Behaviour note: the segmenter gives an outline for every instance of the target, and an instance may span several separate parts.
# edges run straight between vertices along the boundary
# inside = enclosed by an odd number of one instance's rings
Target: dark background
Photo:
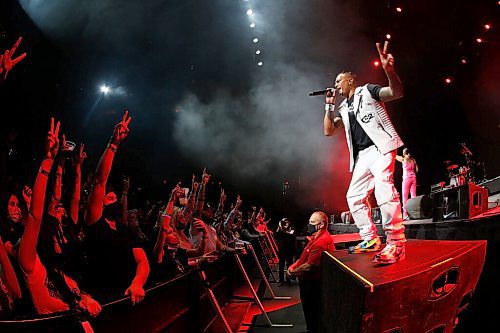
[[[320,208],[337,215],[347,209],[345,194],[350,177],[344,134],[329,139],[322,134],[323,97],[307,97],[307,92],[331,86],[337,73],[343,69],[357,72],[361,84],[371,82],[383,85],[387,83],[384,72],[371,64],[377,57],[375,42],[383,42],[387,32],[391,34],[390,51],[394,54],[398,73],[405,86],[405,98],[387,104],[392,120],[420,167],[418,194],[428,193],[431,184],[446,180],[445,159],[459,165],[466,164],[458,143],[465,142],[474,154],[474,160],[484,162],[488,179],[500,175],[499,141],[500,122],[498,20],[500,8],[497,1],[331,1],[323,0],[229,1],[137,1],[25,1],[3,0],[0,4],[0,49],[9,48],[20,35],[23,40],[16,54],[27,52],[28,56],[0,83],[2,154],[12,153],[2,159],[2,186],[5,191],[14,184],[33,181],[51,115],[61,120],[63,130],[69,140],[85,143],[89,157],[84,166],[84,175],[94,169],[114,126],[126,108],[132,116],[131,132],[115,160],[110,182],[117,187],[123,174],[131,176],[134,205],[146,199],[162,200],[179,179],[189,188],[192,172],[199,176],[204,166],[213,175],[208,197],[214,202],[222,185],[229,193],[229,202],[239,193],[243,196],[245,210],[252,205],[263,205],[276,220],[288,214],[303,224],[311,209]],[[254,8],[256,28],[249,28],[248,8]],[[98,89],[103,83],[113,88],[113,94],[105,96]],[[400,190],[401,168],[396,165],[395,183]],[[290,186],[283,196],[283,181],[289,181]],[[487,23],[493,26],[487,32],[482,25]],[[259,44],[251,43],[254,37],[259,37]],[[452,84],[444,84],[447,77],[452,78]],[[400,4],[403,12],[395,11]]]

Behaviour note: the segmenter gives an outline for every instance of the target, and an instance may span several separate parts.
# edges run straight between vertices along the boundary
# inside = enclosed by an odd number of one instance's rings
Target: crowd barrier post
[[[274,250],[268,239],[267,233],[265,233],[265,237],[261,237],[261,242],[265,248],[265,250],[267,250],[268,255],[266,255],[266,259],[270,262],[270,267],[272,263],[272,270],[276,272],[278,272],[277,262],[278,263],[279,263],[279,259],[274,251]],[[266,251],[264,251],[264,255],[265,253]]]
[[[275,296],[275,295],[265,274],[260,263],[256,254],[251,244],[250,245],[249,243],[248,248],[252,254],[256,264],[259,270],[260,274],[263,279],[270,294],[272,299],[277,300],[288,300],[292,298],[289,296]]]
[[[251,282],[244,268],[238,253],[235,252],[234,255],[235,259],[244,278],[252,294],[256,304],[258,305],[260,309],[262,314],[266,320],[269,327],[293,327],[293,324],[276,324],[272,322],[264,308],[254,288],[253,287]]]
[[[274,264],[279,263],[278,249],[274,247],[273,243],[270,236],[270,231],[266,231],[265,234],[265,239],[271,251],[273,262]]]
[[[279,262],[279,255],[278,257],[279,249],[277,243],[274,236],[274,233],[270,231],[268,231],[269,239],[271,240],[271,244],[273,245],[275,252],[276,255]]]
[[[271,276],[273,280],[272,282],[274,283],[278,283],[277,282],[276,278],[273,272],[273,267],[272,269],[270,261],[269,259],[264,248],[262,238],[261,236],[258,243],[262,251],[262,253],[264,257],[264,261],[265,261],[267,266],[269,269]]]
[[[209,298],[210,301],[214,309],[219,317],[223,322],[225,329],[226,333],[233,333],[232,329],[230,327],[224,314],[223,313],[221,308],[218,302],[212,289],[208,284],[205,272],[202,270],[200,270],[199,273],[201,279],[203,283],[202,284],[203,286],[207,291]]]

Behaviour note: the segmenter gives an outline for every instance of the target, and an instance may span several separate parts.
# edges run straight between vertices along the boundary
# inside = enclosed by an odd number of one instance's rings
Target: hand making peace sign
[[[381,44],[376,42],[376,46],[380,57],[381,63],[382,66],[385,71],[392,70],[393,70],[394,64],[394,58],[392,54],[388,53],[388,46],[389,42],[385,41],[383,48],[382,50],[381,48]]]
[[[51,121],[50,128],[48,132],[46,140],[45,147],[46,158],[48,159],[52,159],[53,160],[57,154],[59,146],[59,140],[58,138],[60,126],[60,122],[58,120],[56,125],[54,128],[54,118],[51,118]]]
[[[19,45],[23,37],[19,37],[13,46],[10,50],[6,50],[3,55],[0,55],[0,73],[4,72],[4,78],[5,80],[7,76],[9,71],[18,63],[23,59],[26,57],[26,53],[21,54],[21,55],[14,59],[11,58]]]
[[[122,120],[115,126],[112,138],[111,139],[111,143],[116,144],[118,144],[122,142],[127,136],[129,132],[129,128],[128,127],[131,121],[131,117],[128,115],[128,111],[125,111],[125,113],[123,116]]]

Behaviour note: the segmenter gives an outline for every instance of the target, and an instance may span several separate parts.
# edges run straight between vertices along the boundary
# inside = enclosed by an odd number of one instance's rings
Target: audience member
[[[126,226],[116,222],[122,215],[120,204],[115,201],[104,206],[106,183],[111,170],[114,157],[120,144],[128,135],[131,118],[126,111],[121,121],[116,125],[112,136],[100,160],[96,170],[93,186],[90,192],[84,219],[87,226],[85,242],[85,248],[87,252],[88,264],[86,272],[86,282],[91,290],[95,291],[98,299],[109,300],[122,295],[130,296],[133,304],[139,302],[145,297],[144,284],[146,283],[150,268],[144,249],[134,239]]]

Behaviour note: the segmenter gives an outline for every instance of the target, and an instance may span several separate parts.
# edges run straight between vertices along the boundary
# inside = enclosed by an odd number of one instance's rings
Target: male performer
[[[297,276],[299,280],[300,296],[306,324],[308,332],[318,332],[318,328],[320,317],[319,308],[319,304],[321,297],[320,265],[321,261],[321,252],[328,250],[335,250],[332,238],[327,229],[328,223],[328,217],[324,212],[318,211],[313,213],[309,219],[309,223],[307,226],[307,231],[311,239],[303,251],[300,258],[288,268],[287,274],[291,276]]]
[[[347,199],[350,211],[359,230],[362,240],[360,244],[349,248],[350,253],[377,251],[381,248],[381,242],[377,235],[377,230],[371,218],[371,212],[365,201],[374,190],[377,203],[380,208],[383,226],[387,239],[387,243],[384,249],[374,257],[373,262],[383,264],[391,264],[403,259],[405,255],[405,242],[404,227],[402,223],[401,210],[399,195],[393,184],[393,175],[396,151],[403,143],[392,124],[387,113],[384,103],[399,98],[403,96],[403,86],[394,69],[394,57],[387,52],[388,46],[387,40],[382,49],[380,43],[375,43],[380,57],[381,64],[387,76],[389,85],[385,87],[372,84],[357,87],[357,79],[355,74],[351,72],[342,72],[336,77],[334,89],[329,90],[326,98],[324,124],[324,132],[328,137],[337,133],[344,127],[350,156],[350,170],[353,174],[347,194]],[[346,99],[338,107],[338,113],[334,113],[336,92]]]

